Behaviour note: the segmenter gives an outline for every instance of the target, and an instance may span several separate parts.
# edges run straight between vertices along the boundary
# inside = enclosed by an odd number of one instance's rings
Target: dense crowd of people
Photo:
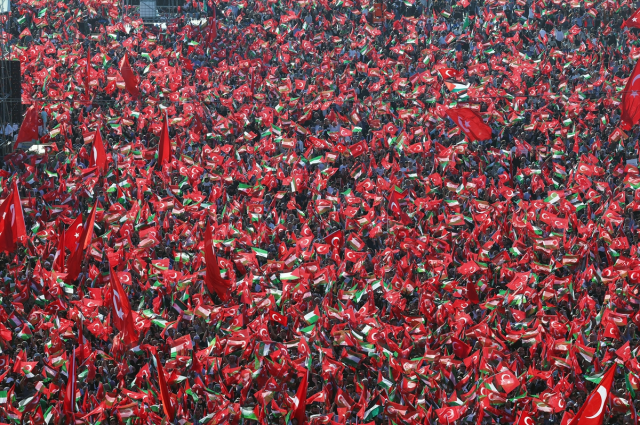
[[[506,0],[408,0],[377,3],[373,0],[260,0],[187,2],[181,16],[160,27],[147,24],[112,0],[17,0],[3,20],[5,56],[21,61],[23,102],[30,107],[20,131],[37,134],[37,148],[22,144],[4,158],[0,171],[3,230],[21,205],[25,232],[15,231],[0,259],[0,424],[395,424],[512,423],[565,425],[607,383],[599,413],[606,424],[638,424],[640,292],[638,128],[621,121],[620,105],[640,52],[639,33],[631,21],[639,5],[624,1]]]

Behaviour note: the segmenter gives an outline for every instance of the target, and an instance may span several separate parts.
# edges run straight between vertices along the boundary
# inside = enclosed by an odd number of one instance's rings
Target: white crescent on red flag
[[[629,130],[640,121],[640,61],[638,61],[632,73],[627,82],[622,95],[621,110],[621,127],[625,130]]]
[[[82,232],[76,240],[76,233],[78,229],[69,229],[73,234],[72,238],[74,246],[70,248],[71,254],[68,259],[67,264],[67,284],[73,282],[79,275],[81,270],[84,251],[88,246],[92,238],[97,206],[97,197],[96,199],[93,208],[86,222],[83,223]],[[69,241],[65,241],[66,245],[70,243]],[[81,219],[82,216],[78,217]]]
[[[71,253],[75,252],[78,242],[81,238],[84,226],[82,214],[80,214],[69,227],[66,232],[65,237],[65,247],[70,250]]]
[[[344,243],[344,236],[342,231],[341,230],[337,230],[324,238],[324,241],[333,247],[338,249],[342,248],[342,247]]]
[[[476,112],[468,108],[453,108],[446,110],[447,115],[454,121],[471,141],[491,139],[492,133],[491,129]]]
[[[536,424],[530,412],[523,411],[516,425],[534,425]]]
[[[606,407],[617,366],[614,364],[605,374],[598,387],[594,390],[575,416],[571,421],[572,425],[601,425],[604,419]]]
[[[12,252],[16,250],[18,242],[23,242],[26,238],[26,231],[22,207],[16,181],[14,180],[12,184],[12,190],[10,194],[4,201],[0,207],[0,252]]]
[[[458,78],[461,73],[460,71],[454,69],[448,68],[446,68],[442,67],[444,68],[439,68],[438,71],[444,80],[445,79],[454,79]]]
[[[112,319],[116,328],[124,334],[125,342],[129,345],[135,344],[138,340],[131,309],[130,303],[128,297],[121,284],[117,275],[109,263],[111,290]]]
[[[349,147],[350,152],[353,157],[357,157],[367,152],[368,150],[368,146],[366,140],[361,141]]]

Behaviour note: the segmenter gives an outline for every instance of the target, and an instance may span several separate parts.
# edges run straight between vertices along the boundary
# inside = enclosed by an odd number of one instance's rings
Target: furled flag
[[[23,121],[20,128],[17,139],[14,146],[16,146],[21,143],[36,140],[39,138],[38,131],[38,112],[36,109],[36,105],[34,104],[28,109],[26,113]]]
[[[209,28],[206,41],[207,41],[207,44],[211,44],[216,38],[217,36],[217,22],[216,9],[214,5],[213,10],[213,16],[210,20],[209,24]]]
[[[205,256],[206,268],[205,283],[210,293],[215,293],[219,296],[221,300],[226,301],[229,297],[230,282],[223,279],[220,272],[217,256],[213,245],[212,232],[210,226],[208,226],[206,231],[205,240]]]
[[[306,417],[305,413],[307,401],[307,397],[308,381],[307,373],[304,373],[301,382],[298,387],[295,398],[296,405],[293,409],[293,413],[292,417],[298,420],[297,421],[298,425],[302,425],[306,424]]]
[[[113,269],[110,264],[111,297],[113,313],[112,318],[115,326],[119,331],[123,333],[125,343],[129,346],[135,345],[138,341],[137,332],[134,326],[134,322],[131,307],[127,295],[122,286],[117,275],[113,271]]]
[[[126,89],[132,96],[136,98],[140,96],[140,92],[138,88],[138,79],[134,73],[129,63],[128,56],[126,52],[120,63],[120,72],[124,80]]]
[[[76,370],[77,370],[76,359],[76,351],[74,348],[73,354],[70,359],[70,364],[67,370],[68,374],[68,378],[65,395],[63,403],[63,407],[65,414],[69,419],[69,423],[73,423],[76,421],[74,419],[75,399],[77,383]]]
[[[158,380],[161,398],[162,403],[164,412],[169,422],[173,422],[175,415],[175,410],[173,405],[171,399],[165,377],[162,365],[158,356],[157,353],[154,353],[158,374]]]
[[[487,140],[491,138],[492,133],[491,129],[476,112],[468,108],[451,108],[446,111],[447,114],[460,128],[471,141],[482,140]]]
[[[158,149],[158,163],[161,167],[166,163],[170,162],[171,158],[171,149],[169,135],[168,123],[168,119],[166,113],[165,113]]]
[[[62,227],[59,234],[58,245],[57,250],[53,262],[53,269],[59,272],[64,272],[65,256],[65,231]]]
[[[623,22],[622,27],[622,28],[626,27],[635,28],[640,28],[640,9],[638,9],[632,14],[630,18]]]
[[[14,252],[17,248],[17,243],[26,240],[26,231],[23,212],[19,194],[16,181],[14,180],[12,186],[12,190],[10,194],[0,206],[0,252]]]
[[[640,60],[636,65],[631,75],[628,80],[622,95],[621,110],[621,114],[622,128],[625,130],[630,130],[633,125],[637,124],[640,119],[640,68]]]
[[[575,425],[601,425],[603,422],[606,405],[615,374],[616,366],[615,363],[605,374],[601,382],[585,402],[571,422]]]
[[[85,84],[85,92],[87,99],[88,100],[89,100],[90,94],[90,89],[91,65],[91,53],[90,48],[87,48],[87,61],[86,68],[84,86]]]
[[[99,169],[101,174],[105,174],[107,167],[107,158],[103,142],[99,128],[97,128],[95,134],[93,142],[93,146],[89,165],[90,167],[95,166]]]

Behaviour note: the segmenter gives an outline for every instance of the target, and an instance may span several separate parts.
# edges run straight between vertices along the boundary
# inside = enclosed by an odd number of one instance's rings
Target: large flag
[[[213,243],[211,228],[208,226],[206,230],[205,239],[205,255],[206,269],[205,282],[209,292],[218,294],[221,300],[226,301],[229,297],[230,282],[224,280],[221,276],[217,257]]]
[[[36,106],[34,103],[27,111],[21,125],[15,145],[17,145],[24,142],[28,142],[39,139],[38,130],[38,111],[36,110]]]
[[[623,22],[622,27],[622,28],[626,27],[635,28],[640,28],[640,9],[638,9],[632,14],[630,18]]]
[[[630,130],[633,125],[637,124],[640,119],[640,68],[640,60],[636,65],[631,75],[628,80],[622,95],[621,110],[621,114],[622,128],[625,130]]]
[[[468,108],[451,108],[446,111],[447,114],[460,128],[471,141],[480,140],[487,140],[491,138],[492,133],[491,129],[476,112]]]
[[[90,158],[90,167],[95,166],[99,169],[100,173],[104,175],[106,171],[107,167],[107,158],[104,146],[99,127],[98,127],[95,132],[92,151]]]
[[[166,163],[170,162],[171,158],[171,148],[169,136],[168,122],[168,118],[165,112],[165,114],[158,148],[158,158],[157,162],[161,167]]]
[[[596,389],[592,393],[572,420],[571,423],[575,425],[601,425],[603,422],[606,405],[615,374],[616,366],[615,363],[605,374],[602,380]]]
[[[134,73],[129,63],[128,56],[126,52],[120,63],[120,71],[125,83],[126,90],[130,94],[135,97],[140,97],[140,92],[138,88],[138,79]]]
[[[12,186],[12,190],[10,194],[0,206],[0,252],[14,252],[17,248],[17,243],[25,241],[26,237],[26,230],[23,212],[19,194],[16,181],[14,180]]]
[[[134,326],[134,320],[132,315],[132,311],[128,297],[121,284],[117,275],[113,272],[113,268],[109,264],[110,270],[111,292],[111,301],[113,314],[112,317],[115,326],[124,336],[125,343],[130,346],[138,342],[137,332]]]
[[[157,367],[158,375],[158,380],[161,398],[162,402],[164,413],[171,423],[175,417],[175,412],[174,407],[172,403],[167,384],[165,378],[163,368],[157,353],[154,353],[155,358]]]

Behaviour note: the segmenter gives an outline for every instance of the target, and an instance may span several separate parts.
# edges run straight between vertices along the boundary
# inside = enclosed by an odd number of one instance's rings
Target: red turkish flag
[[[125,343],[130,346],[138,342],[137,332],[134,325],[134,321],[130,304],[128,297],[121,284],[117,275],[112,271],[114,270],[109,263],[111,287],[111,302],[113,314],[112,318],[115,326],[124,336]]]
[[[459,77],[461,73],[461,72],[454,69],[448,68],[442,67],[444,68],[439,68],[438,71],[444,80],[445,79],[455,79]]]
[[[454,121],[471,141],[482,140],[487,140],[491,138],[492,132],[491,128],[487,125],[477,113],[471,109],[467,108],[454,108],[446,110],[447,115]]]
[[[333,247],[339,249],[344,245],[344,236],[342,231],[338,229],[338,231],[332,233],[324,238],[324,241]]]
[[[479,304],[479,299],[476,287],[476,284],[469,280],[467,283],[467,297],[472,304]]]
[[[73,354],[70,360],[70,367],[68,368],[69,378],[67,383],[63,405],[64,413],[73,419],[74,414],[75,402],[75,398],[77,387],[77,376],[76,372],[77,368],[76,359],[76,349],[74,349]]]
[[[305,413],[307,401],[307,397],[308,381],[307,373],[305,372],[302,377],[302,380],[297,390],[295,399],[297,400],[297,404],[293,408],[293,412],[292,417],[296,419],[299,425],[303,425],[307,423]]]
[[[23,121],[20,128],[17,139],[14,145],[14,147],[23,142],[28,142],[39,139],[38,131],[39,119],[38,115],[38,111],[36,111],[36,105],[34,104],[28,109],[26,113]]]
[[[320,244],[316,243],[313,245],[316,251],[319,255],[325,255],[329,253],[331,247],[329,246],[331,245],[324,244]]]
[[[93,207],[93,208],[86,222],[84,222],[82,232],[79,238],[75,240],[75,246],[70,249],[71,251],[67,264],[67,283],[70,283],[77,279],[78,275],[80,274],[84,251],[88,246],[92,238],[95,219],[95,215],[97,207],[97,197]]]
[[[157,162],[161,167],[166,163],[170,162],[171,158],[171,148],[169,136],[168,122],[168,118],[165,112],[162,130],[160,137],[160,142],[158,148],[158,158]]]
[[[509,370],[506,370],[496,374],[495,380],[504,390],[508,394],[520,385],[518,378]]]
[[[365,140],[363,140],[349,147],[350,152],[353,157],[357,157],[363,154],[368,151],[368,146]]]
[[[616,355],[624,362],[626,362],[630,359],[631,355],[630,344],[628,340],[627,342],[616,351]]]
[[[617,325],[612,321],[611,320],[607,320],[607,321],[604,332],[602,336],[606,338],[619,339],[620,339],[620,332]]]
[[[59,237],[58,245],[56,253],[53,262],[53,266],[52,266],[54,270],[60,272],[64,272],[65,256],[65,231],[62,227]]]
[[[459,267],[458,266],[457,272],[465,276],[471,275],[472,274],[480,270],[480,268],[475,261],[470,261],[463,264]]]
[[[120,63],[120,72],[124,80],[126,89],[133,97],[140,97],[140,92],[138,88],[138,79],[134,73],[129,63],[128,56],[126,52]]]
[[[516,425],[535,425],[535,422],[530,412],[522,412],[522,413]]]
[[[438,409],[436,409],[436,413],[441,424],[452,424],[459,419],[462,415],[462,407],[458,406],[448,406]]]
[[[163,409],[166,416],[171,423],[175,417],[175,410],[171,400],[166,380],[164,374],[163,367],[157,354],[158,353],[154,353],[158,374],[158,381]]]
[[[107,158],[103,142],[99,128],[97,128],[95,134],[93,142],[93,146],[89,164],[90,167],[95,166],[99,169],[101,174],[105,174],[107,167]]]
[[[91,65],[91,55],[90,48],[88,48],[87,51],[87,57],[86,72],[84,84],[85,86],[85,91],[87,98],[89,101],[90,89]]]
[[[211,44],[213,41],[217,36],[217,21],[216,10],[214,6],[213,9],[213,16],[210,20],[209,24],[209,28],[207,36],[207,40],[206,40],[208,44]]]
[[[622,28],[626,27],[635,28],[640,28],[640,9],[638,9],[632,14],[630,18],[623,22],[622,27]]]
[[[72,254],[76,249],[77,244],[82,234],[84,225],[82,214],[80,214],[69,227],[65,235],[65,247],[70,250]]]
[[[26,238],[26,231],[23,213],[16,181],[14,180],[12,186],[12,192],[4,201],[0,207],[0,252],[12,252],[16,250],[18,242],[23,242]]]
[[[353,133],[352,132],[352,131],[344,127],[341,127],[338,132],[341,137],[351,137]]]
[[[606,372],[602,380],[596,389],[592,393],[583,405],[571,422],[574,425],[601,425],[604,419],[605,409],[612,384],[615,375],[616,365],[614,365]]]
[[[288,321],[286,316],[279,313],[275,311],[271,311],[270,310],[269,315],[270,320],[278,323],[282,325],[282,326],[286,326]]]
[[[463,359],[467,357],[471,351],[472,347],[455,337],[451,337],[451,342],[453,349],[454,353],[458,358]]]
[[[206,268],[205,283],[208,289],[211,294],[215,293],[220,297],[223,302],[229,299],[229,290],[231,286],[230,282],[227,281],[222,278],[220,272],[217,255],[215,253],[215,249],[213,245],[212,234],[210,226],[206,229],[205,242],[205,256]]]
[[[628,80],[622,95],[621,110],[621,127],[625,130],[630,130],[633,125],[637,124],[640,119],[640,62],[637,62],[635,67],[631,75]]]

